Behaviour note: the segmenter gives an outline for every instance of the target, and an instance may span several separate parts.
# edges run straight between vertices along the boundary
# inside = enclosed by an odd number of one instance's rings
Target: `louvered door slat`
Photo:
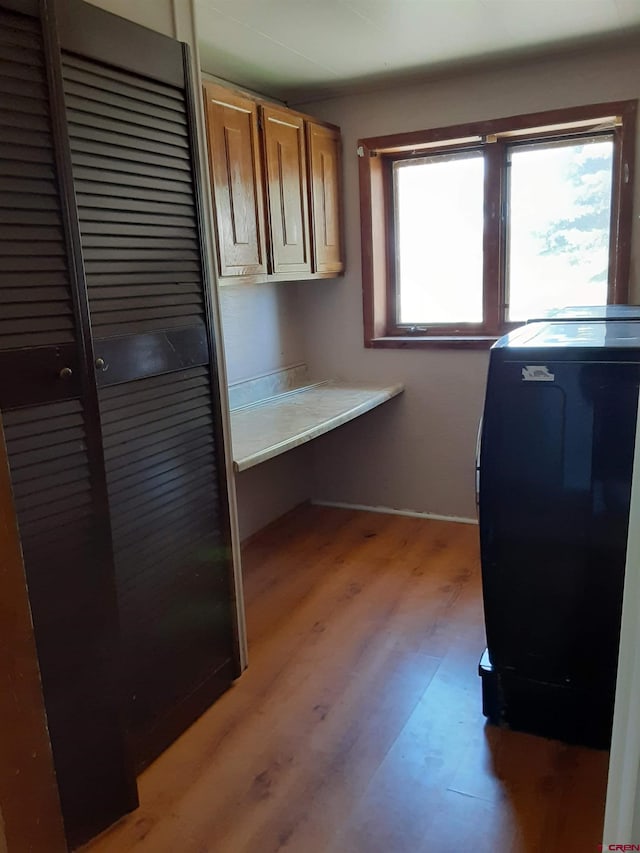
[[[74,75],[68,71],[66,77],[66,85],[65,90],[70,104],[76,96],[82,103],[82,109],[94,102],[98,111],[108,105],[123,111],[131,111],[134,115],[131,120],[137,124],[139,112],[159,120],[164,124],[167,123],[175,133],[173,125],[186,126],[186,118],[183,107],[180,102],[169,99],[162,100],[162,96],[156,93],[151,99],[144,90],[132,86],[116,92],[116,88],[111,81],[105,85],[103,80],[88,71],[87,73]]]
[[[44,90],[45,82],[45,76],[42,68],[37,64],[30,65],[12,60],[7,61],[0,58],[0,77],[7,79],[16,79],[28,82],[33,82],[39,84]]]
[[[37,62],[42,64],[42,41],[40,33],[20,24],[21,16],[14,15],[10,12],[3,11],[3,25],[0,29],[0,43],[12,48],[27,48],[33,50],[33,55]]]
[[[95,229],[98,234],[104,223],[105,227],[126,227],[130,224],[155,227],[155,226],[195,230],[196,225],[188,210],[176,211],[174,205],[168,206],[170,212],[166,213],[159,209],[160,206],[156,204],[152,205],[145,211],[143,207],[137,211],[128,204],[126,210],[123,204],[118,210],[110,210],[108,206],[91,209],[90,221],[86,222],[87,234]],[[78,200],[86,208],[91,208],[95,203],[95,199],[85,198]]]
[[[154,257],[147,259],[138,256],[134,259],[128,260],[117,260],[112,257],[87,259],[85,269],[92,282],[95,281],[94,275],[122,273],[127,274],[135,274],[149,272],[165,273],[168,265],[167,259]],[[199,273],[199,265],[197,259],[176,258],[171,260],[171,267],[178,273],[192,272]],[[113,294],[113,299],[118,299],[123,295],[117,292]]]
[[[56,272],[36,273],[31,272],[27,273],[10,273],[0,272],[0,287],[3,292],[2,299],[5,300],[5,294],[11,294],[12,288],[16,288],[20,292],[25,288],[38,288],[43,295],[49,292],[47,286],[50,285],[52,294],[58,295],[62,286],[67,294],[69,279],[66,270]]]
[[[33,114],[21,110],[21,104],[12,104],[10,109],[8,104],[0,103],[0,126],[10,129],[19,128],[48,133],[50,129],[46,114]]]
[[[67,77],[71,79],[82,79],[81,75],[88,72],[93,80],[100,81],[100,86],[107,86],[112,91],[118,91],[135,92],[137,97],[141,92],[144,96],[143,101],[159,99],[171,103],[176,103],[179,109],[184,110],[184,94],[182,90],[174,88],[162,82],[156,82],[148,77],[133,76],[126,71],[85,59],[73,54],[66,54],[65,59],[65,68]]]
[[[106,130],[88,126],[78,123],[74,123],[74,145],[79,150],[83,150],[83,146],[87,146],[88,150],[95,151],[95,143],[106,143],[115,147],[128,150],[125,156],[135,158],[149,156],[149,162],[155,162],[156,158],[162,158],[159,164],[167,166],[167,157],[178,161],[182,160],[189,164],[189,152],[187,147],[178,139],[172,144],[155,139],[148,139],[143,141],[140,137],[111,130]]]
[[[34,165],[30,163],[17,163],[7,158],[3,158],[3,169],[11,174],[0,174],[0,193],[25,193],[37,196],[57,196],[58,191],[54,181],[55,173],[52,165]]]
[[[195,276],[190,279],[189,274],[185,274],[170,276],[168,282],[161,273],[156,276],[143,274],[138,276],[117,274],[96,276],[95,280],[104,281],[103,286],[95,285],[92,291],[95,301],[108,298],[112,293],[112,286],[127,287],[127,298],[155,296],[159,300],[165,299],[164,285],[173,285],[176,280],[181,281],[181,286],[182,295],[194,293],[198,293],[200,289]],[[158,277],[157,285],[131,282],[140,280],[145,281]]]
[[[145,115],[143,109],[136,110],[135,106],[122,103],[119,107],[103,102],[98,99],[86,99],[80,94],[69,94],[66,98],[67,108],[74,110],[71,114],[73,122],[81,122],[83,115],[86,121],[88,116],[94,116],[106,123],[111,123],[112,127],[121,128],[132,135],[153,136],[153,131],[158,130],[164,134],[164,138],[170,140],[174,137],[182,137],[186,131],[185,125],[180,116],[173,115],[170,121],[166,119],[161,110],[156,109],[150,100],[149,116]]]
[[[215,516],[216,505],[214,499],[207,496],[204,503],[201,495],[199,499],[186,497],[174,506],[170,504],[155,508],[153,514],[146,515],[138,520],[122,524],[117,532],[119,547],[126,554],[128,562],[136,565],[136,573],[126,572],[119,575],[119,587],[121,607],[128,606],[127,597],[120,592],[132,579],[138,584],[139,578],[137,569],[138,565],[135,550],[145,536],[153,536],[155,542],[159,531],[173,530],[175,540],[180,541],[180,526],[184,520],[202,512],[208,512],[210,518]],[[149,595],[156,595],[153,579],[150,578]],[[179,564],[173,567],[177,574],[184,569]],[[155,548],[146,550],[151,555],[155,553]],[[153,712],[151,704],[148,711]],[[215,643],[212,648],[217,648]]]
[[[40,163],[53,165],[53,158],[52,153],[45,148],[38,145],[24,145],[14,144],[0,140],[0,157],[4,160],[14,161],[18,163]]]
[[[5,40],[0,38],[0,58],[4,61],[10,61],[24,65],[31,66],[37,65],[39,61],[38,51],[30,49],[28,47],[18,45],[11,43],[5,36]]]
[[[159,165],[148,159],[123,156],[128,153],[126,149],[115,149],[112,157],[110,153],[111,146],[106,143],[95,143],[94,151],[86,152],[86,145],[77,145],[74,140],[72,147],[75,165],[102,171],[110,170],[114,173],[121,172],[127,176],[133,175],[140,178],[160,179],[169,182],[161,186],[169,191],[175,186],[183,191],[188,191],[189,170],[181,159],[173,158],[173,164],[167,157],[168,165]],[[120,176],[120,180],[129,180],[129,177]]]
[[[103,400],[109,400],[109,408],[102,411],[102,422],[104,426],[113,424],[113,435],[117,435],[119,426],[125,432],[131,428],[132,419],[141,415],[148,416],[152,411],[162,410],[166,415],[170,406],[184,407],[185,403],[191,403],[206,394],[208,390],[207,375],[202,371],[196,371],[194,376],[187,378],[180,374],[163,377],[164,383],[157,383],[158,377],[148,379],[144,390],[138,388],[136,394],[136,403],[132,404],[127,386],[117,385],[110,389],[104,389]],[[127,391],[118,395],[107,395],[108,390]]]
[[[2,127],[0,131],[0,142],[7,144],[14,144],[19,145],[24,144],[24,136],[22,123],[15,120],[15,114],[12,123]],[[41,147],[47,149],[50,144],[50,139],[44,128],[42,132],[39,132],[30,128],[29,145],[35,147]]]
[[[173,413],[163,418],[162,429],[157,429],[154,424],[154,419],[149,415],[140,419],[135,419],[128,430],[105,431],[105,455],[108,461],[122,452],[131,453],[142,449],[169,436],[182,435],[190,425],[197,427],[204,425],[211,426],[210,412],[205,408],[201,407],[197,409],[192,406],[180,408],[177,414]]]
[[[205,535],[204,539],[200,538],[197,524],[193,522],[190,517],[186,517],[181,523],[172,523],[171,529],[158,534],[156,539],[158,547],[167,556],[176,552],[184,551],[184,543],[187,542],[194,546],[193,550],[197,552],[202,541],[211,541],[210,534]],[[130,557],[136,561],[137,569],[135,576],[128,578],[122,589],[129,593],[140,588],[144,593],[144,587],[148,585],[155,571],[156,560],[143,543],[133,541],[129,548]],[[129,597],[127,606],[131,606],[131,600]],[[210,508],[214,509],[213,503]]]
[[[170,257],[179,256],[174,250],[185,250],[183,256],[197,259],[199,255],[199,246],[196,235],[188,232],[183,237],[177,228],[164,228],[157,226],[147,226],[131,224],[106,224],[100,221],[85,229],[84,244],[88,250],[101,248],[114,249],[120,252],[136,250],[136,257],[144,257],[138,250],[150,252],[170,252]],[[99,252],[94,253],[99,256]]]
[[[134,449],[126,453],[123,448],[113,454],[110,461],[111,483],[115,484],[120,476],[124,476],[130,471],[143,470],[161,462],[169,455],[179,451],[184,452],[183,444],[184,436],[180,431],[174,434],[165,434],[164,438],[152,446],[145,446],[140,450]],[[200,425],[190,431],[188,438],[190,446],[200,442],[207,443],[210,439],[210,423],[204,418]]]
[[[48,206],[43,203],[44,199],[40,198],[41,205],[36,209],[28,209],[23,206],[9,209],[0,207],[0,224],[5,223],[30,225],[34,224],[55,225],[59,222],[58,214],[41,209]],[[9,200],[4,196],[1,201],[8,204]],[[21,195],[13,194],[15,198],[20,199]]]
[[[165,482],[141,480],[137,489],[132,488],[125,494],[120,495],[117,509],[112,510],[112,525],[116,538],[121,527],[129,527],[132,513],[140,514],[136,521],[136,525],[144,524],[146,518],[151,524],[155,523],[159,510],[171,511],[177,502],[181,503],[186,495],[191,495],[195,490],[207,488],[214,472],[204,459],[200,459],[200,466],[184,466],[179,476]],[[149,500],[149,492],[153,492],[153,501]],[[207,531],[207,527],[203,527],[203,536]]]
[[[190,292],[194,290],[200,291],[198,270],[194,273],[184,272],[121,272],[96,274],[93,280],[94,284],[91,291],[97,299],[103,299],[105,294],[111,286],[122,287],[141,288],[142,293],[146,287],[146,294],[152,297],[154,293],[164,294],[163,285],[167,284],[171,285],[178,282],[182,285],[180,292]]]
[[[69,123],[73,129],[79,126],[83,126],[88,129],[95,128],[109,133],[124,134],[135,140],[137,144],[160,142],[170,146],[188,149],[188,145],[182,136],[170,130],[164,130],[156,124],[152,127],[148,127],[128,121],[122,116],[101,115],[88,111],[78,109],[69,115]]]
[[[117,139],[112,138],[100,139],[97,134],[90,140],[86,139],[74,130],[73,149],[80,158],[83,154],[88,160],[92,157],[99,158],[104,157],[107,150],[110,161],[127,172],[143,166],[159,170],[158,174],[167,175],[166,169],[172,172],[178,169],[190,173],[190,164],[187,152],[177,147],[167,148],[166,156],[154,152],[152,145],[150,151],[144,150],[140,141],[138,148],[126,143],[131,137],[121,136]]]
[[[3,225],[0,234],[0,244],[6,241],[10,241],[15,247],[16,241],[40,245],[44,242],[55,242],[56,246],[63,244],[64,236],[61,228],[53,228],[41,225],[34,225],[29,227],[13,225]],[[12,246],[2,246],[3,253],[10,253],[15,254],[15,252],[11,252]]]
[[[110,191],[104,185],[111,185],[111,192],[119,193],[126,197],[130,189],[137,188],[139,197],[146,198],[146,192],[160,192],[168,195],[167,202],[189,203],[190,186],[182,172],[178,172],[175,177],[165,174],[161,176],[149,170],[131,168],[118,170],[118,162],[96,158],[76,156],[74,173],[79,190],[83,192],[85,185],[83,181],[93,182],[92,187],[96,191],[102,190],[105,194]]]
[[[149,225],[132,223],[118,223],[100,221],[87,224],[85,230],[85,242],[88,248],[106,247],[111,248],[153,250],[164,248],[171,250],[182,248],[197,253],[199,249],[197,236],[192,227],[186,227],[164,226],[160,224]]]
[[[188,204],[188,196],[180,197],[175,193],[168,202],[162,193],[154,195],[153,191],[131,188],[128,193],[128,197],[117,200],[112,194],[113,190],[110,186],[87,182],[78,182],[76,185],[78,189],[77,196],[78,203],[85,209],[93,208],[91,221],[114,221],[113,217],[122,211],[123,218],[115,221],[127,222],[138,221],[137,214],[142,213],[145,217],[160,214],[178,217],[192,221],[193,213],[192,209]],[[99,218],[102,213],[103,219]]]
[[[7,245],[2,247],[4,257],[17,257],[23,259],[27,258],[27,254],[30,249],[32,257],[37,256],[54,257],[62,257],[66,259],[66,254],[63,243],[59,240],[53,241],[46,241],[42,240],[35,244],[29,241],[21,240],[9,240]],[[55,264],[59,263],[56,259]]]
[[[195,443],[191,437],[188,451],[179,445],[173,448],[173,453],[166,451],[162,454],[152,453],[146,456],[136,465],[129,465],[126,469],[114,470],[111,477],[111,494],[115,496],[121,491],[128,489],[131,484],[137,482],[140,472],[144,471],[144,477],[150,482],[156,478],[164,477],[172,472],[180,470],[183,465],[187,466],[195,459],[199,459],[207,443],[206,438],[199,443]]]
[[[52,301],[48,302],[41,301],[32,303],[14,303],[6,305],[4,310],[5,314],[5,319],[17,319],[32,318],[38,316],[47,316],[57,308],[56,302]],[[66,298],[67,294],[64,294],[62,301]]]
[[[83,476],[83,472],[88,472],[86,453],[82,450],[78,450],[76,445],[75,453],[64,456],[57,456],[42,460],[37,460],[39,476],[45,481],[48,477],[65,479],[70,476]],[[12,482],[15,489],[22,494],[27,494],[30,490],[39,491],[40,487],[36,479],[32,477],[29,467],[32,463],[25,459],[23,465],[18,464],[24,455],[12,462]],[[16,411],[25,412],[22,409]],[[16,414],[15,410],[12,415]]]

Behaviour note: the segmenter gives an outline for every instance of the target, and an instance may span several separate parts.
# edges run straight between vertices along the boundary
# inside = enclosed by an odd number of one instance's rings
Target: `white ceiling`
[[[386,77],[436,71],[459,64],[513,54],[519,51],[540,51],[600,37],[621,37],[640,27],[640,0],[196,0],[202,69],[248,88],[288,100],[358,88],[366,81],[378,82]]]

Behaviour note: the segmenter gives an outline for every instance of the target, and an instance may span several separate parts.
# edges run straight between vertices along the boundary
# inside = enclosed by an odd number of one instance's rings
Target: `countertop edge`
[[[388,401],[401,393],[405,390],[402,382],[382,387],[378,390],[371,389],[371,396],[359,404],[326,419],[300,433],[289,437],[280,442],[268,446],[257,452],[233,461],[233,467],[236,472],[241,472],[246,470],[316,438],[346,423]],[[342,383],[329,380],[328,385],[351,388],[366,391],[370,388],[364,383],[360,389],[357,383]]]

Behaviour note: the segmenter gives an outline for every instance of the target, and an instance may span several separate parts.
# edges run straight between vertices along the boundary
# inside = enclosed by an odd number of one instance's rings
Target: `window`
[[[500,335],[533,316],[558,307],[626,302],[629,274],[636,102],[620,102],[359,141],[365,329],[366,346],[489,345]]]

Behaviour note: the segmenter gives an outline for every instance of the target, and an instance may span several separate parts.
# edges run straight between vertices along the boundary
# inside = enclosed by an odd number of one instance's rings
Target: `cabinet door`
[[[218,265],[219,276],[238,276],[266,274],[264,207],[262,175],[259,146],[257,106],[254,101],[242,97],[214,84],[204,83],[205,108],[207,123],[210,172],[216,217]]]
[[[200,197],[197,182],[194,109],[188,86],[186,47],[86,4],[69,0],[60,31],[67,122],[96,363],[127,693],[127,714],[136,765],[143,768],[200,715],[237,675],[229,520],[210,288],[202,254]]]
[[[307,151],[309,170],[313,272],[326,273],[341,273],[344,268],[342,249],[340,210],[340,133],[338,129],[307,122]]]
[[[86,300],[77,252],[77,222],[70,217],[73,189],[68,179],[68,152],[62,119],[60,80],[56,65],[45,58],[54,55],[53,34],[41,25],[38,4],[29,0],[0,0],[0,253],[0,398],[12,483],[57,782],[68,843],[77,846],[137,805],[135,777],[130,767],[120,715],[123,698],[119,683],[118,623],[98,409],[92,359]]]
[[[288,274],[307,273],[311,272],[307,192],[306,157],[303,119],[288,111],[262,106],[262,124],[270,226],[272,273],[277,274]]]

